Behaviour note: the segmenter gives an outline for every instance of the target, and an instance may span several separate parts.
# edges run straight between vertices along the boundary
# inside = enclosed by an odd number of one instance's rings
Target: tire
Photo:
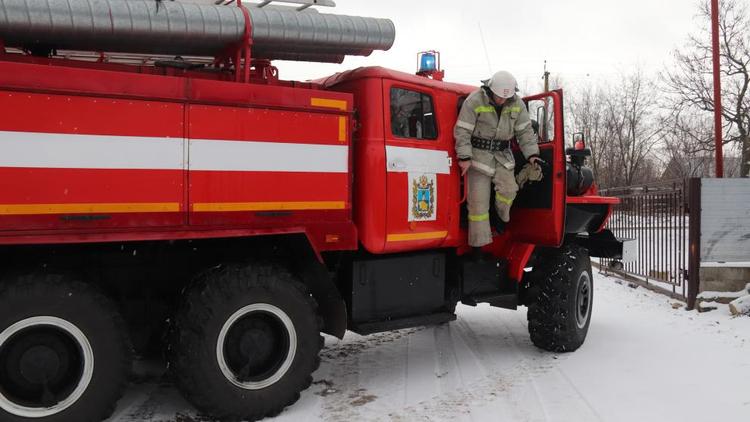
[[[559,249],[544,250],[537,259],[534,269],[530,275],[531,284],[529,292],[528,319],[528,329],[532,342],[539,348],[554,352],[571,352],[576,350],[584,343],[590,324],[593,301],[593,281],[590,258],[586,249],[574,244],[568,244]]]
[[[183,302],[171,331],[169,359],[178,386],[188,400],[201,411],[221,420],[255,420],[277,414],[299,399],[301,391],[309,387],[312,381],[312,374],[320,364],[319,352],[323,345],[323,338],[320,334],[323,321],[316,315],[317,304],[298,280],[282,267],[270,264],[243,264],[219,267],[203,274],[184,294]]]
[[[114,304],[95,287],[78,282],[69,276],[37,273],[6,279],[0,283],[0,379],[0,420],[6,422],[98,422],[110,416],[123,392],[131,366],[132,352],[123,321]]]

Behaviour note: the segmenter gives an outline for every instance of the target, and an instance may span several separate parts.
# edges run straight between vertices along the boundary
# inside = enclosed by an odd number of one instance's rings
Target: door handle
[[[406,165],[404,162],[398,161],[393,161],[389,163],[389,168],[397,170],[405,170],[407,166]]]

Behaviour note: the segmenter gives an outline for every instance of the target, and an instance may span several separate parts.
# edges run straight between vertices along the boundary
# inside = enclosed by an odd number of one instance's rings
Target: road
[[[525,309],[509,311],[482,306],[476,307],[458,306],[458,320],[448,325],[405,330],[362,337],[349,332],[343,341],[327,337],[320,369],[314,375],[315,381],[298,402],[270,421],[571,421],[676,421],[749,420],[750,408],[750,317],[731,318],[725,308],[704,315],[673,308],[674,300],[599,274],[595,276],[594,314],[586,344],[575,353],[555,354],[537,350],[528,339]],[[139,363],[141,375],[126,393],[110,422],[210,421],[195,412],[153,364]]]

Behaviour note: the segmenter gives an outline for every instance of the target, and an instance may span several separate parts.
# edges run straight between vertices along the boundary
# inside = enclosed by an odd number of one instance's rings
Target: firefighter
[[[501,222],[496,231],[502,233],[505,223],[509,222],[511,206],[518,190],[514,174],[515,162],[510,146],[510,140],[515,137],[526,160],[535,166],[541,163],[537,141],[526,106],[517,95],[517,82],[513,75],[506,71],[499,71],[493,75],[491,79],[483,81],[481,88],[470,94],[462,105],[454,131],[457,155],[462,176],[468,172],[468,194],[469,244],[473,247],[480,247],[491,243],[492,237],[489,212],[491,183],[495,184],[494,201]]]

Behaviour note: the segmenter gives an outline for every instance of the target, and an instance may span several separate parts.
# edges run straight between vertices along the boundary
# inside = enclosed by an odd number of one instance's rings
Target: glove
[[[526,183],[531,182],[541,181],[543,177],[542,170],[540,166],[536,164],[527,163],[516,176],[516,181],[518,185],[520,190]]]

